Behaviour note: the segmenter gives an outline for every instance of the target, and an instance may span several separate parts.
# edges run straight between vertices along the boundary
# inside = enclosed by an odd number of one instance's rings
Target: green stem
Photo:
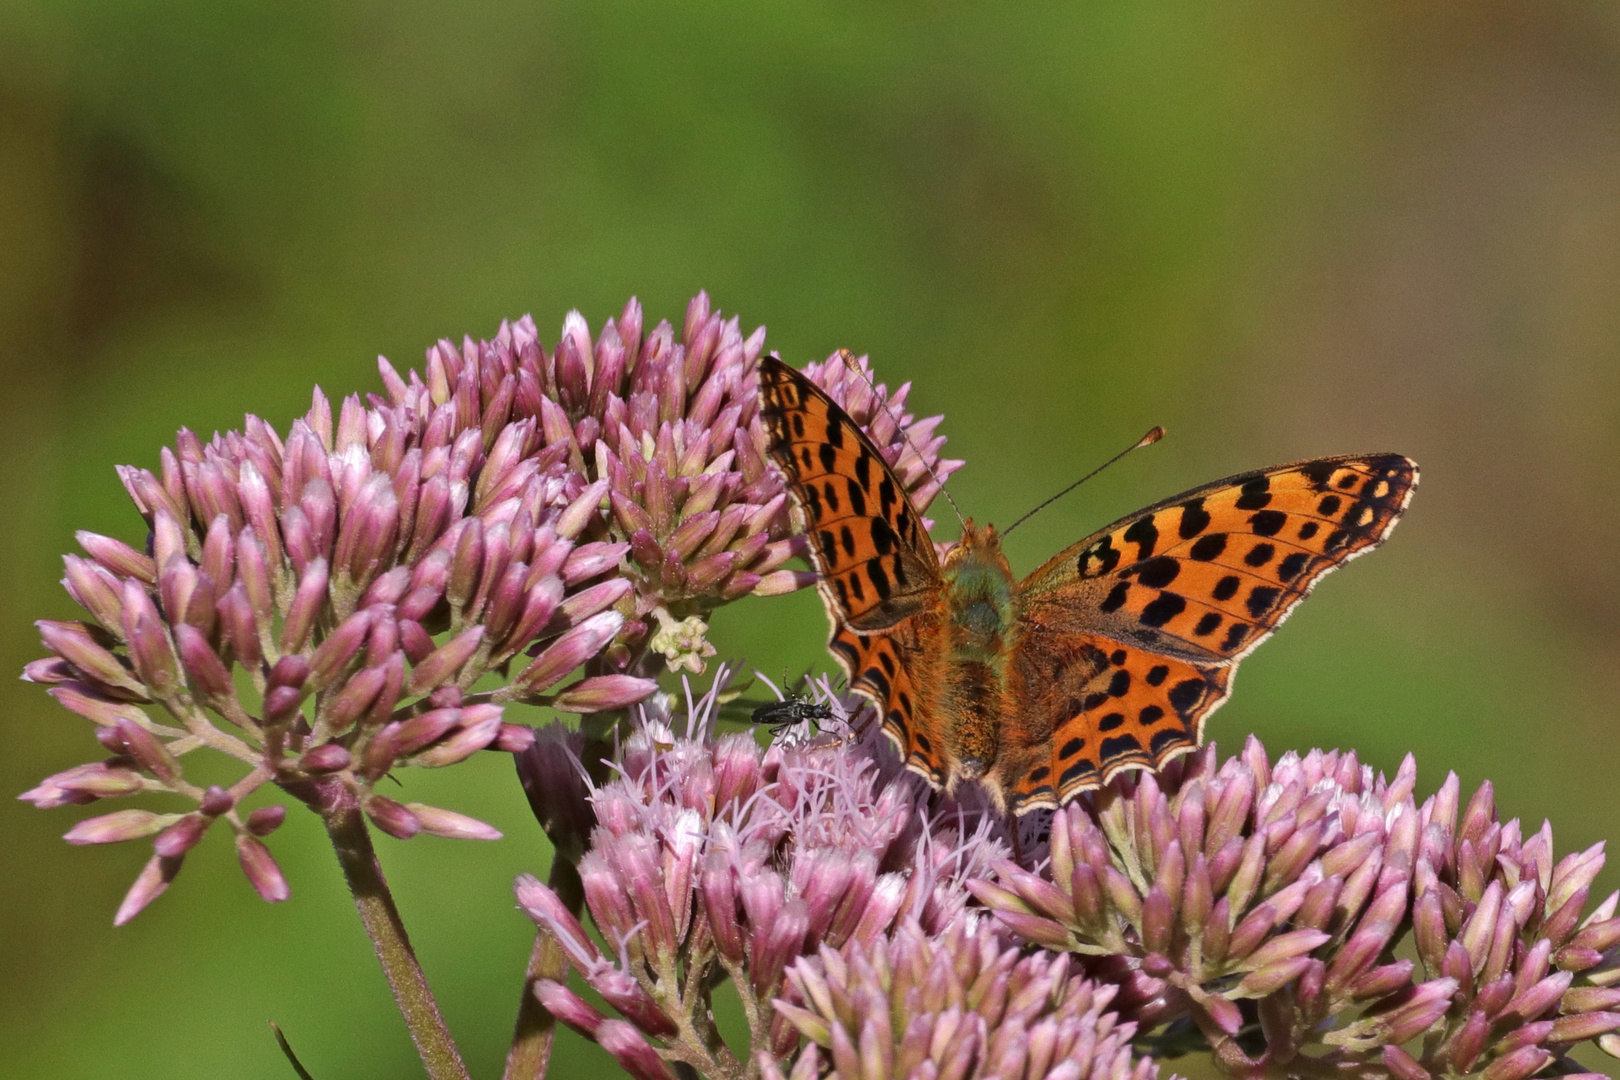
[[[502,1080],[539,1080],[546,1075],[555,1033],[555,1020],[534,995],[535,983],[541,979],[560,981],[567,976],[568,966],[567,958],[554,936],[542,929],[536,936],[524,982],[512,1043]],[[554,856],[548,884],[570,910],[577,913],[584,907],[582,886],[576,865],[559,855]]]
[[[378,861],[360,807],[351,793],[347,793],[322,815],[361,918],[430,1080],[471,1080],[414,954]]]

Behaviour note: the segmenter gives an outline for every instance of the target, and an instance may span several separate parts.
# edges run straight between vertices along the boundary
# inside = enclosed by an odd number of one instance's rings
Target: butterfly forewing
[[[900,481],[856,423],[816,385],[772,356],[760,363],[761,397],[770,457],[786,475],[802,515],[824,596],[844,625],[861,632],[885,629],[926,608],[939,584],[938,563],[928,536]]]
[[[1097,631],[1122,641],[1196,661],[1225,663],[1243,657],[1274,630],[1323,575],[1383,542],[1403,511],[1418,480],[1416,464],[1398,454],[1317,459],[1234,476],[1184,493],[1134,514],[1065,550],[1025,580],[1020,589],[1027,617],[1055,629]]]

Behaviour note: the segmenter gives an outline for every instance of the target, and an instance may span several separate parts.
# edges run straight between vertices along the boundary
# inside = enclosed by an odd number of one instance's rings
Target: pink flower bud
[[[235,799],[228,790],[218,785],[210,785],[205,791],[199,805],[200,812],[209,817],[218,817],[226,813],[234,807]]]
[[[303,648],[313,627],[317,616],[327,600],[328,571],[325,558],[316,557],[304,568],[282,628],[280,647],[284,653],[296,653]]]
[[[633,584],[629,579],[614,577],[566,598],[559,607],[560,614],[572,622],[583,620],[612,606],[631,591]]]
[[[129,922],[162,893],[178,873],[182,864],[182,858],[167,858],[160,855],[152,857],[139,874],[121,904],[114,918],[114,926],[122,926]]]
[[[605,1050],[636,1080],[674,1080],[674,1073],[640,1033],[627,1022],[619,1020],[604,1020],[596,1030],[596,1042]]]
[[[375,794],[366,799],[363,810],[376,826],[384,832],[399,839],[409,839],[421,831],[421,823],[414,813],[396,801]]]
[[[101,646],[83,624],[39,619],[36,623],[44,645],[90,677],[105,685],[126,690],[144,697],[146,688],[106,649]]]
[[[238,834],[235,841],[240,866],[249,881],[264,901],[274,903],[289,899],[290,890],[283,874],[266,846],[252,835]]]
[[[152,559],[119,540],[82,530],[75,533],[76,540],[89,555],[114,575],[121,577],[133,577],[149,585],[156,581],[156,567]]]
[[[307,750],[300,758],[298,764],[300,768],[309,773],[320,774],[334,772],[348,768],[351,763],[351,755],[345,747],[335,743],[326,743]]]
[[[519,907],[539,926],[550,931],[563,949],[581,970],[589,970],[601,961],[601,954],[574,914],[562,902],[551,889],[529,875],[521,875],[516,880],[514,886]]]
[[[483,639],[484,630],[483,626],[474,626],[433,651],[413,667],[406,692],[413,696],[423,695],[452,679],[461,668],[476,652]]]
[[[471,706],[461,710],[458,728],[440,742],[417,754],[411,763],[426,768],[441,767],[456,763],[487,747],[499,733],[501,723],[499,706]]]
[[[281,826],[286,816],[286,807],[281,805],[256,808],[247,815],[246,826],[249,832],[260,837],[268,835]]]
[[[540,692],[553,685],[596,654],[618,634],[624,623],[624,617],[617,612],[605,611],[588,618],[562,635],[514,678],[513,682],[531,694]]]
[[[558,694],[553,703],[555,708],[566,712],[589,713],[620,709],[645,699],[657,690],[657,683],[652,680],[623,675],[606,675],[584,679]]]
[[[166,783],[172,783],[180,774],[179,764],[163,743],[143,727],[131,720],[120,717],[114,725],[128,753],[140,767]]]
[[[414,802],[405,804],[406,808],[416,816],[423,832],[447,838],[479,840],[499,840],[503,834],[493,827],[476,819],[451,811]]]
[[[341,674],[365,643],[372,627],[373,613],[368,610],[360,610],[351,615],[327,636],[310,658],[310,672],[308,680],[311,691],[317,693],[327,688]]]
[[[547,979],[539,979],[535,984],[534,993],[546,1010],[567,1026],[588,1038],[594,1038],[605,1017],[563,984]]]
[[[125,809],[85,820],[77,824],[63,836],[69,844],[85,845],[121,842],[152,835],[175,821],[176,815],[160,815],[140,809]]]

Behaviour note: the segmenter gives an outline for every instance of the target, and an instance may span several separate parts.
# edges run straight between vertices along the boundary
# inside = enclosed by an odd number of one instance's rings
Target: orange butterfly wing
[[[938,562],[924,527],[903,486],[876,447],[847,413],[808,379],[771,355],[760,360],[761,401],[770,457],[785,474],[802,515],[823,597],[835,619],[858,633],[886,629],[936,603],[940,582]]]
[[[1058,804],[1128,768],[1159,768],[1201,742],[1203,721],[1226,699],[1235,663],[1271,634],[1323,575],[1384,542],[1407,505],[1419,479],[1416,465],[1393,454],[1317,459],[1229,477],[1148,507],[1061,552],[1019,585],[1020,625],[1013,663],[1014,696],[1021,704],[997,776],[1015,810]]]
[[[811,560],[821,579],[817,584],[834,626],[829,646],[848,674],[852,688],[878,705],[883,730],[897,745],[908,767],[936,785],[944,785],[946,748],[937,706],[941,591],[939,566],[930,541],[904,487],[875,446],[845,411],[808,379],[773,356],[760,360],[761,405],[768,436],[768,454],[787,477],[811,550]]]

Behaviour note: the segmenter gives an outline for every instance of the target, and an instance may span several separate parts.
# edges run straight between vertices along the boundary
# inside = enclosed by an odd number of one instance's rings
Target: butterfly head
[[[1002,552],[1001,537],[993,525],[977,526],[971,517],[964,520],[962,535],[947,552],[944,559],[943,572],[948,579],[957,576],[966,566],[987,566],[998,567],[1010,576],[1010,569]]]

